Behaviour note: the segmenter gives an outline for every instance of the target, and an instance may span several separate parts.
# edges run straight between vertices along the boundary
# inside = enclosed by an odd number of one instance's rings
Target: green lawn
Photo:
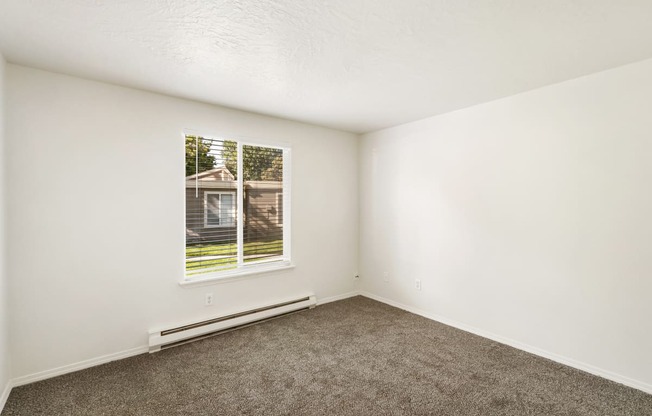
[[[219,267],[225,269],[233,268],[236,264],[237,246],[235,243],[227,243],[223,244],[199,244],[186,247],[186,271],[192,275],[192,271],[206,268]],[[244,250],[245,262],[259,260],[259,256],[282,255],[283,251],[283,244],[282,240],[273,240],[275,241],[257,242],[249,242],[244,244]],[[213,259],[206,259],[201,261],[193,260],[193,258],[204,257],[209,256],[228,256],[228,257]]]

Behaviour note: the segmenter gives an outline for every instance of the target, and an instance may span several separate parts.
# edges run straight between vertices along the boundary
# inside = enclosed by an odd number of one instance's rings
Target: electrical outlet
[[[389,282],[390,278],[389,280],[389,272],[385,271],[383,273],[383,281],[385,282]]]
[[[417,291],[421,291],[421,281],[420,279],[416,279],[415,282],[415,288]]]
[[[207,293],[205,296],[205,306],[212,306],[213,304],[213,294],[211,293]]]

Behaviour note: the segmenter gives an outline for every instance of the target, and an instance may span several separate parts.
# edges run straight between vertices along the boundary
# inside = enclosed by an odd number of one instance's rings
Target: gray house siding
[[[252,181],[244,184],[244,203],[243,207],[244,221],[244,227],[243,234],[245,242],[255,242],[281,240],[283,236],[282,199],[282,187],[280,183],[274,183],[258,181]],[[210,192],[231,192],[235,194],[235,190],[232,186],[218,187],[216,183],[212,183],[210,187],[200,187],[196,190],[194,186],[186,185],[186,239],[189,244],[218,241],[235,243],[237,239],[236,226],[230,227],[205,227],[205,193]]]
[[[279,240],[283,238],[282,219],[282,189],[280,185],[276,186],[271,185],[264,188],[259,187],[253,186],[249,186],[245,187],[245,201],[244,205],[245,221],[244,236],[245,242],[250,241]]]

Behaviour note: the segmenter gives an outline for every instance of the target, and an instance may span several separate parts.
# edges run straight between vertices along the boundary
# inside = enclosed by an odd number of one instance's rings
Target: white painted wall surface
[[[364,291],[456,323],[627,378],[652,391],[652,199],[652,116],[652,60],[648,60],[451,113],[364,135],[360,145],[360,269]],[[415,279],[421,279],[422,291],[415,290]],[[382,278],[383,271],[389,271],[389,283]]]
[[[357,137],[352,134],[65,76],[8,64],[7,150],[8,162],[9,268],[12,296],[11,315],[13,374],[18,378],[86,360],[147,345],[147,330],[167,324],[203,318],[313,291],[320,299],[353,291],[357,260]],[[184,235],[183,141],[181,132],[186,127],[210,134],[224,133],[292,143],[292,256],[296,269],[239,281],[205,287],[183,288],[177,284],[183,275]],[[204,294],[213,292],[215,306],[204,307]]]
[[[5,253],[5,157],[4,153],[5,143],[4,123],[5,111],[5,70],[6,64],[2,55],[0,53],[0,412],[4,404],[6,387],[11,376],[9,366],[9,352],[8,319],[9,315],[7,299],[8,300],[7,292],[8,288],[7,281]]]

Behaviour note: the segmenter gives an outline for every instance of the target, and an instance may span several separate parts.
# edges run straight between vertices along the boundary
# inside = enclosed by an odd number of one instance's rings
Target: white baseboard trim
[[[12,387],[16,387],[47,379],[85,369],[110,362],[149,352],[148,351],[148,345],[139,347],[119,352],[98,357],[63,366],[56,368],[16,378],[11,381]]]
[[[398,308],[424,317],[474,334],[515,348],[589,373],[645,392],[652,395],[652,384],[646,383],[624,376],[569,358],[534,347],[499,335],[440,316],[420,310],[380,296],[367,292],[361,290],[360,295]]]
[[[10,394],[13,387],[13,383],[12,380],[8,380],[0,398],[0,413],[2,412]]]
[[[110,362],[149,352],[148,346],[143,346],[132,349],[95,358],[90,359],[48,370],[20,377],[10,380],[2,396],[0,396],[0,404],[4,405],[7,398],[12,387],[16,387],[70,373]],[[346,293],[317,300],[317,305],[321,305],[332,302],[356,296],[360,294],[357,290]]]
[[[360,295],[360,291],[353,291],[351,292],[350,292],[339,295],[318,299],[317,304],[318,306],[321,305],[328,303],[345,299]]]
[[[598,376],[642,391],[652,395],[652,385],[642,382],[584,363],[565,357],[504,337],[440,316],[423,311],[365,291],[353,291],[347,293],[330,297],[319,299],[316,305],[320,305],[349,298],[360,295],[462,330],[551,360]],[[0,412],[2,412],[12,388],[55,377],[114,361],[149,352],[147,345],[82,361],[52,369],[16,378],[8,381],[0,397]]]

